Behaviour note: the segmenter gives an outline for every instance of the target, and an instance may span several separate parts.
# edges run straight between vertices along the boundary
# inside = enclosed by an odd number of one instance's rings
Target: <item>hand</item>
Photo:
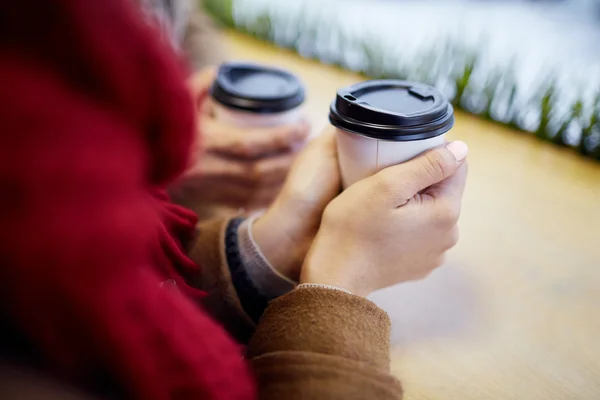
[[[387,168],[372,176],[356,183],[347,189],[326,208],[321,226],[302,269],[301,283],[327,284],[344,288],[358,295],[365,296],[376,290],[402,282],[423,278],[443,263],[445,252],[456,244],[458,237],[457,222],[460,212],[467,171],[465,160],[468,150],[463,142],[452,142],[443,147],[428,152],[408,162]]]
[[[238,208],[242,207],[252,209],[265,207],[271,203],[279,192],[287,174],[298,152],[304,145],[309,135],[309,126],[305,121],[293,125],[259,128],[244,128],[227,124],[214,118],[212,112],[212,100],[207,93],[216,73],[215,68],[208,68],[194,75],[190,82],[191,91],[199,109],[198,144],[192,158],[192,163],[175,189],[180,189],[199,203],[210,205],[222,205]]]
[[[307,252],[319,228],[323,212],[327,204],[341,191],[341,179],[339,174],[334,129],[329,127],[301,153],[291,169],[281,193],[271,207],[253,224],[253,236],[265,256],[278,271],[296,281],[299,279],[300,270]]]

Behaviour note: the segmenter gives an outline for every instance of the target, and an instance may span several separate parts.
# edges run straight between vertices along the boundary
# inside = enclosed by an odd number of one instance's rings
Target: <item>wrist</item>
[[[358,262],[354,259],[349,260],[344,257],[344,252],[337,252],[337,254],[333,254],[333,249],[340,249],[340,244],[327,243],[327,235],[320,231],[311,248],[302,267],[299,282],[301,284],[308,284],[329,286],[339,288],[361,297],[366,297],[374,290],[370,290],[368,283],[369,279],[353,272],[360,271],[367,271],[363,267],[369,264],[367,263]],[[361,268],[357,268],[357,264],[362,264]]]
[[[303,260],[306,246],[304,242],[307,235],[305,234],[301,224],[296,221],[292,214],[287,213],[276,203],[261,216],[252,224],[252,234],[256,243],[265,257],[273,267],[280,273],[290,279],[297,281],[299,280],[300,270]]]

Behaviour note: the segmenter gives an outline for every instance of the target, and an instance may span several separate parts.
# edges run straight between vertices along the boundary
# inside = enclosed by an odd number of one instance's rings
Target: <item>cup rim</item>
[[[394,141],[407,141],[427,139],[440,135],[449,131],[454,126],[454,111],[452,106],[444,95],[434,87],[420,83],[400,80],[371,80],[340,89],[330,107],[329,119],[332,125],[350,132],[364,136],[379,139]],[[361,94],[391,89],[405,90],[415,97],[426,99],[431,102],[431,106],[424,111],[409,113],[403,113],[376,107],[364,101],[360,101]]]
[[[213,99],[220,104],[228,108],[236,109],[259,114],[268,114],[288,111],[298,107],[305,101],[305,89],[303,84],[297,76],[288,71],[279,68],[247,62],[229,62],[221,65],[218,69],[217,76],[210,88],[209,92]],[[249,95],[238,90],[230,80],[230,75],[237,70],[242,71],[276,75],[289,83],[290,89],[286,94],[278,96],[276,95]]]

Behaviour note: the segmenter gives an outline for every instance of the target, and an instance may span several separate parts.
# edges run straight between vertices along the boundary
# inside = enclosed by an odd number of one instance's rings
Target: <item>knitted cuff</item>
[[[269,302],[269,298],[260,292],[250,277],[244,264],[239,250],[238,229],[243,222],[242,218],[231,219],[226,229],[225,236],[225,251],[227,263],[230,270],[233,285],[238,295],[241,304],[244,310],[251,319],[256,322],[260,319]]]
[[[341,291],[348,294],[352,294],[349,290],[339,287],[331,285],[312,283],[303,283],[299,285],[298,284],[297,289],[310,288],[318,288]]]
[[[278,272],[270,263],[266,258],[252,236],[252,227],[254,222],[261,214],[255,213],[243,222],[238,229],[238,243],[242,261],[246,268],[247,273],[259,291],[269,299],[273,299],[289,292],[295,288],[297,283]]]

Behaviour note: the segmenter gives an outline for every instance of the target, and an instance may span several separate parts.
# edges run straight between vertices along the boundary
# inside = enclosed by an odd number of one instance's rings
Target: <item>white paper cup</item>
[[[330,122],[337,128],[336,133],[339,164],[344,188],[387,167],[407,161],[430,149],[444,144],[446,132],[450,130],[454,123],[453,109],[443,94],[432,87],[417,83],[389,80],[378,80],[365,82],[339,90],[330,110]]]
[[[303,117],[303,111],[302,106],[286,111],[276,113],[264,114],[251,112],[227,107],[215,102],[213,108],[214,114],[216,119],[235,126],[252,128],[261,127],[270,127],[288,125],[299,123]]]
[[[406,142],[396,142],[366,137],[338,128],[336,136],[338,152],[338,159],[344,188],[381,170],[387,167],[405,162],[432,148],[443,145],[445,134],[440,135],[429,139]]]

